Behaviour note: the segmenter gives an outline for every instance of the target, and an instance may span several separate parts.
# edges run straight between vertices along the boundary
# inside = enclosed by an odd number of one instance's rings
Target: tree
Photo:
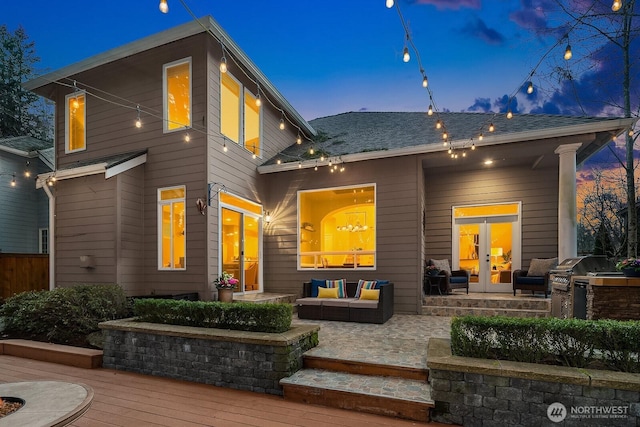
[[[587,67],[583,68],[582,81],[576,83],[573,73],[568,68],[559,72],[567,78],[567,83],[577,95],[580,83],[584,83],[586,79],[602,78],[599,89],[589,102],[601,102],[600,112],[620,111],[626,118],[639,117],[638,89],[640,74],[637,61],[640,49],[640,27],[635,20],[635,0],[625,0],[613,2],[604,0],[597,0],[590,2],[575,0],[564,2],[558,0],[559,7],[570,17],[570,21],[559,27],[567,30],[567,43],[571,35],[574,46],[577,40],[586,52]],[[626,207],[636,207],[636,198],[634,147],[638,134],[631,129],[624,136],[624,156],[614,153],[620,165],[625,172],[623,187],[626,191]],[[626,255],[635,257],[638,253],[638,221],[636,209],[631,208],[627,210]],[[584,93],[577,100],[582,110],[590,108],[583,105]],[[614,69],[619,73],[613,74]],[[592,92],[586,96],[593,96]]]
[[[30,41],[24,29],[20,27],[12,34],[5,25],[1,25],[0,30],[0,138],[23,136],[31,136],[43,140],[52,140],[52,114],[50,104],[35,94],[23,88],[22,83],[35,77],[35,65],[40,61],[35,52],[34,42]]]

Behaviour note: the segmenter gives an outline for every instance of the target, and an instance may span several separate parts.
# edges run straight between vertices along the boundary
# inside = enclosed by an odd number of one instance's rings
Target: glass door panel
[[[260,246],[259,232],[260,222],[258,218],[247,215],[244,215],[244,254],[243,265],[244,275],[242,283],[243,285],[244,291],[258,291],[260,288],[258,279],[259,275],[259,244]]]
[[[222,226],[221,253],[222,257],[223,271],[231,274],[242,283],[241,270],[241,236],[242,214],[238,212],[226,208],[222,208]],[[240,285],[236,285],[235,292],[241,291]]]

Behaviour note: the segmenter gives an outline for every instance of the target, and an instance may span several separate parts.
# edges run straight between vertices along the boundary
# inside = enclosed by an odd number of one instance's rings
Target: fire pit
[[[81,384],[76,384],[57,381],[32,381],[28,382],[4,383],[0,384],[0,396],[13,396],[11,397],[2,397],[3,401],[2,407],[3,411],[0,415],[0,427],[20,425],[37,427],[44,426],[62,426],[70,424],[81,416],[88,410],[93,398],[93,390],[88,386]],[[6,404],[15,409],[3,412]],[[10,403],[18,403],[15,407]]]

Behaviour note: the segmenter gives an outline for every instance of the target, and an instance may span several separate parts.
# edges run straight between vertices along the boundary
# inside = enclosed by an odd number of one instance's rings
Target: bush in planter
[[[451,346],[454,355],[489,359],[510,360],[520,362],[555,364],[574,367],[602,368],[626,372],[640,372],[640,321],[595,320],[591,321],[577,319],[486,317],[465,316],[453,319],[451,329]]]
[[[229,303],[202,301],[169,300],[161,299],[137,299],[134,303],[134,312],[138,321],[188,326],[240,330],[258,332],[280,333],[290,329],[292,318],[292,307],[288,304]]]
[[[66,344],[86,347],[90,346],[86,336],[98,331],[98,322],[126,317],[130,311],[129,304],[122,288],[117,285],[79,285],[74,287],[64,288],[57,288],[51,291],[34,291],[18,294],[7,299],[0,309],[0,314],[4,319],[4,333],[7,337],[30,339],[61,344]]]

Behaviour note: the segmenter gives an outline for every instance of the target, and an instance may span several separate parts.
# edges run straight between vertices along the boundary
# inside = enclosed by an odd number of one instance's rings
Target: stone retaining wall
[[[103,367],[214,385],[271,394],[282,395],[282,389],[278,381],[302,368],[302,354],[318,344],[318,326],[312,325],[296,326],[284,333],[275,334],[188,327],[137,322],[127,319],[106,322],[99,324],[104,334]]]
[[[429,377],[432,389],[431,397],[435,404],[431,419],[438,422],[471,426],[582,426],[586,425],[603,426],[640,426],[640,375],[607,371],[588,370],[547,365],[543,365],[452,356],[449,340],[431,338],[429,344],[428,366],[430,370]]]
[[[640,319],[640,313],[637,308],[640,306],[640,287],[634,286],[596,286],[589,284],[587,296],[587,319],[595,319],[636,320]]]

